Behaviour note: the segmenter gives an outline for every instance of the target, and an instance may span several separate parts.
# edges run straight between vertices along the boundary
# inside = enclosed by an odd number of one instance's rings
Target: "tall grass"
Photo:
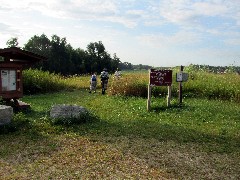
[[[216,99],[231,100],[238,102],[240,102],[240,76],[236,74],[231,73],[227,74],[218,74],[203,72],[190,72],[189,80],[185,83],[183,84],[184,88],[185,95],[190,96],[200,97],[204,97]]]
[[[30,94],[43,93],[56,92],[64,90],[70,90],[77,89],[86,88],[90,85],[88,85],[87,77],[85,76],[79,76],[75,75],[75,76],[64,77],[58,74],[51,73],[47,71],[43,71],[34,69],[28,69],[23,71],[23,84],[24,94]]]
[[[189,78],[187,82],[182,82],[183,88],[183,92],[184,96],[197,97],[204,97],[216,99],[231,100],[238,102],[240,102],[240,76],[236,74],[231,73],[225,74],[220,74],[205,72],[199,72],[201,71],[196,72],[192,71],[187,73],[189,73]],[[135,73],[129,73],[122,77],[118,80],[113,78],[110,88],[109,94],[113,95],[136,96],[147,97],[147,88],[149,81],[149,74],[146,72],[141,74]],[[152,95],[156,97],[162,96],[167,94],[167,87],[154,87],[152,90]],[[173,72],[173,78],[172,76],[173,81],[172,88],[172,96],[177,96],[179,89],[179,83],[176,82],[176,72]]]
[[[119,79],[113,78],[109,81],[111,81],[109,89],[109,94],[111,95],[115,95],[132,96],[136,96],[145,97],[147,94],[146,83],[147,85],[147,78],[146,73],[139,74],[137,73],[129,73],[120,78]]]
[[[51,91],[58,91],[66,88],[64,81],[61,76],[56,74],[52,74],[48,72],[41,71],[37,70],[29,69],[23,71],[23,85],[24,93],[27,94],[45,93]]]
[[[187,97],[206,97],[212,99],[217,99],[230,100],[240,102],[240,76],[236,74],[231,73],[223,74],[219,74],[201,71],[188,71],[189,75],[189,78],[187,82],[183,82],[183,95]],[[57,74],[54,74],[37,70],[30,69],[24,71],[23,74],[24,94],[30,94],[52,92],[64,90],[83,89],[89,89],[89,85],[90,75],[78,75],[66,77],[63,77]],[[147,97],[147,88],[149,81],[149,75],[148,71],[141,71],[141,73],[133,72],[123,72],[123,76],[119,79],[117,79],[110,75],[108,90],[108,95],[134,96],[141,97]],[[167,87],[154,87],[152,90],[152,96],[156,97],[167,96]],[[173,78],[172,91],[172,96],[178,97],[179,83],[175,82],[176,78],[176,70],[174,70],[172,80]],[[100,80],[98,77],[98,88],[100,88]]]

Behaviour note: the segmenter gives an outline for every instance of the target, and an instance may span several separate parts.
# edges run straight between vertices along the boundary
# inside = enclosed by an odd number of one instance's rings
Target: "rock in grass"
[[[61,104],[59,105],[54,105],[51,110],[50,112],[50,116],[53,120],[53,123],[56,124],[77,124],[83,122],[85,122],[91,119],[90,115],[87,109],[81,106],[73,105],[69,105]]]
[[[9,124],[11,121],[13,117],[13,108],[10,106],[0,105],[0,125],[2,125]]]

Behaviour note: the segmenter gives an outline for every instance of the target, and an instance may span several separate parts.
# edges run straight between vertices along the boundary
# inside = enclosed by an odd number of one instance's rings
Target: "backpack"
[[[96,80],[96,75],[92,75],[91,79],[92,81],[96,81],[97,79]]]
[[[101,80],[107,80],[108,78],[108,73],[106,72],[102,72],[101,75]]]

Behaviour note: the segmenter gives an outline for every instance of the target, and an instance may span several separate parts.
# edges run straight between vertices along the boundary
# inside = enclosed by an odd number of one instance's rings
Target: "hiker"
[[[118,71],[118,67],[114,74],[116,79],[119,79],[121,75],[121,71]]]
[[[90,80],[90,89],[89,93],[93,92],[92,91],[96,92],[97,82],[97,77],[96,73],[93,73]]]
[[[103,71],[102,71],[100,76],[101,80],[102,90],[102,94],[105,94],[105,92],[107,89],[107,87],[109,76],[106,68],[104,68]]]

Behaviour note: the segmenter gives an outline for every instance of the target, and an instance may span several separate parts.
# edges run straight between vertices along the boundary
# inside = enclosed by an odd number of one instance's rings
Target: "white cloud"
[[[218,1],[218,3],[216,2],[197,2],[192,5],[192,12],[193,10],[195,14],[207,16],[221,16],[227,13],[228,11],[228,7],[222,3],[220,2],[222,1]]]
[[[238,12],[235,6],[240,7],[240,3],[235,4],[235,5],[227,1],[217,0],[219,1],[211,0],[206,1],[178,0],[170,0],[168,1],[161,1],[163,2],[158,4],[159,8],[159,12],[161,16],[165,18],[167,21],[181,25],[195,25],[195,21],[196,17],[203,17],[201,16],[210,17],[229,17],[229,14],[235,14]]]
[[[182,46],[188,45],[195,44],[201,41],[201,37],[196,33],[184,31],[180,31],[173,35],[172,36],[163,34],[146,34],[138,37],[138,40],[143,44],[147,44],[156,48],[160,47],[163,48],[171,47]]]
[[[19,33],[18,30],[14,29],[9,25],[4,23],[0,23],[0,27],[2,35],[3,34],[11,34],[12,33],[16,35]]]
[[[135,58],[142,63],[151,56],[152,61],[157,60],[159,56],[166,57],[167,60],[173,60],[180,56],[183,59],[198,59],[196,56],[204,58],[208,56],[211,59],[223,57],[227,58],[226,54],[237,54],[229,48],[228,52],[221,49],[228,46],[237,49],[240,44],[240,33],[239,29],[240,23],[240,5],[239,0],[151,0],[147,1],[141,0],[39,0],[10,0],[6,1],[2,0],[0,4],[0,15],[1,19],[0,28],[0,43],[5,42],[12,37],[19,36],[19,43],[24,42],[34,35],[40,35],[44,32],[49,38],[52,34],[56,34],[61,37],[66,37],[71,45],[73,42],[74,47],[80,47],[85,48],[87,43],[102,40],[107,49],[121,54],[128,61],[127,57],[133,60]],[[205,50],[199,49],[198,45],[206,48]],[[173,56],[172,49],[178,49]]]

